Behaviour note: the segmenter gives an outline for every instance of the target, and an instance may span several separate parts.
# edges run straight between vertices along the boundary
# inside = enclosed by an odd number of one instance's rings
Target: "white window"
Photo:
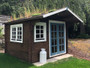
[[[46,41],[46,23],[42,22],[38,22],[40,23],[36,23],[34,27],[34,42],[41,42]]]
[[[17,24],[15,25],[11,25],[10,28],[10,41],[13,42],[18,42],[22,43],[23,41],[23,25],[21,24]]]

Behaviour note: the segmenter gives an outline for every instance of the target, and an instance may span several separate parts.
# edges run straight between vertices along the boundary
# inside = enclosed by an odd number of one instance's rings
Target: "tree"
[[[0,7],[0,13],[4,15],[11,15],[12,9],[12,7],[10,7],[9,3],[3,3]]]

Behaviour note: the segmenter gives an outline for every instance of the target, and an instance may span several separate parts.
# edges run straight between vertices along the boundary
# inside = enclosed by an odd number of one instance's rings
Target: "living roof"
[[[83,24],[83,20],[82,20],[73,12],[67,7],[60,9],[46,14],[36,15],[38,16],[33,16],[29,18],[24,18],[12,21],[8,22],[9,23],[5,23],[3,24],[16,23],[26,21],[30,20],[28,21],[34,20],[43,19],[51,17],[54,18],[51,16],[53,16],[57,15],[59,19],[60,17],[60,19],[70,22],[68,21],[72,22],[69,20],[72,20],[74,22],[82,22]]]

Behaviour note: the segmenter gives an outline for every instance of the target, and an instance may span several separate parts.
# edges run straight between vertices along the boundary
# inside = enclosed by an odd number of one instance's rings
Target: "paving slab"
[[[74,56],[70,54],[65,54],[60,56],[59,56],[48,59],[47,58],[47,62],[45,63],[39,63],[41,62],[32,63],[36,66],[41,66],[47,63],[53,62],[63,59],[68,58]]]

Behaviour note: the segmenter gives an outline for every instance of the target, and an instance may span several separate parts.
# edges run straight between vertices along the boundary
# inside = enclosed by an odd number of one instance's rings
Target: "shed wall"
[[[29,22],[29,20],[27,23],[23,23],[23,43],[10,42],[10,23],[9,25],[5,25],[5,40],[6,50],[5,48],[6,53],[10,54],[11,55],[15,56],[21,59],[31,62],[35,62],[39,61],[39,55],[41,48],[45,48],[47,52],[47,56],[49,59],[49,19],[43,19],[41,20],[33,21]],[[46,32],[47,36],[46,39],[48,39],[44,42],[34,42],[34,27],[35,23],[37,23],[38,22],[46,22],[46,26],[47,30],[46,29],[47,34]],[[68,24],[66,24],[66,46],[68,49],[68,38],[67,34],[68,36],[68,30],[67,32],[68,26],[67,28]]]
[[[48,23],[46,21],[47,33],[46,34],[47,34],[47,37],[46,37],[47,40],[45,42],[34,42],[34,24],[38,22],[32,22],[32,24],[30,26],[31,27],[31,33],[30,33],[30,37],[32,40],[30,40],[30,45],[32,45],[31,49],[32,48],[32,54],[31,53],[32,57],[31,57],[32,62],[36,62],[39,61],[39,53],[40,53],[41,48],[45,48],[47,52],[47,55],[49,59],[49,35],[48,34],[50,34],[48,33]],[[38,21],[39,22],[39,21]],[[44,22],[44,21],[43,22]],[[30,55],[30,54],[29,55]]]
[[[10,25],[5,25],[5,47],[6,45],[5,52],[7,53],[14,56],[24,60],[29,61],[27,60],[31,58],[31,56],[27,55],[31,53],[32,52],[27,51],[31,49],[29,49],[30,47],[29,43],[30,39],[30,25],[29,27],[30,23],[22,23],[23,25],[23,43],[11,42],[10,41]]]
[[[33,40],[30,40],[30,44],[32,45],[31,49],[32,48],[31,52],[32,50],[32,55],[31,53],[32,57],[31,58],[32,62],[38,62],[39,61],[39,57],[40,53],[39,55],[41,48],[45,48],[47,52],[47,58],[51,58],[49,56],[49,19],[44,19],[37,21],[40,22],[38,21],[42,22],[46,22],[46,26],[47,30],[46,29],[47,34],[46,32],[47,38],[45,39],[48,39],[44,42],[34,42],[34,24],[38,22],[32,22],[31,26],[30,24],[31,30],[30,36],[31,34],[30,38]],[[67,49],[66,53],[68,52],[67,48],[68,50],[68,29],[67,31],[68,27],[67,28],[68,24],[66,24],[66,49],[67,47],[66,51]],[[29,55],[30,55],[30,54],[29,53]]]

